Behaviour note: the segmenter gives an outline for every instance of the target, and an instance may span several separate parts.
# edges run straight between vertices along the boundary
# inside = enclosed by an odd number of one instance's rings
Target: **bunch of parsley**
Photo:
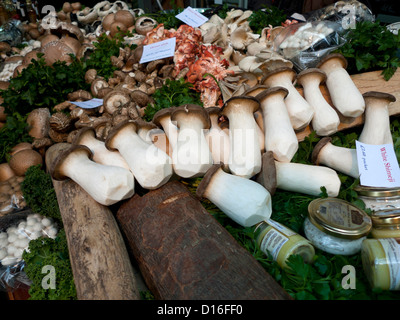
[[[254,33],[261,34],[262,30],[270,25],[273,27],[280,26],[286,19],[286,15],[283,11],[278,8],[274,6],[270,6],[268,7],[264,5],[265,9],[254,11],[248,19],[249,25],[251,29],[252,29]]]
[[[184,80],[184,78],[180,78],[179,80],[173,80],[167,79],[164,86],[155,92],[152,96],[154,102],[150,104],[145,108],[145,112],[144,119],[147,121],[151,121],[155,113],[160,110],[166,108],[188,104],[193,104],[202,105],[200,97],[200,93],[194,90],[192,84]]]
[[[388,30],[387,28],[378,22],[363,21],[357,23],[355,29],[350,29],[345,35],[347,42],[335,51],[342,54],[348,61],[348,72],[352,74],[369,71],[382,70],[382,74],[385,80],[389,80],[400,66],[399,50],[400,46],[400,34],[396,35]]]

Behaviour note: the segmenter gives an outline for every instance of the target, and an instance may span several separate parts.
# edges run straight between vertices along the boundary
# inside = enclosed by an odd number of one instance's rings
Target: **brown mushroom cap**
[[[37,54],[41,52],[40,51],[39,49],[33,49],[33,50],[27,53],[24,57],[22,61],[22,65],[26,65],[30,64],[32,60],[38,60]]]
[[[103,99],[103,105],[105,109],[105,111],[109,113],[109,114],[113,114],[118,108],[128,104],[131,100],[130,94],[123,90],[114,89],[105,95]]]
[[[18,152],[24,150],[29,149],[33,149],[33,145],[31,143],[27,142],[20,142],[12,148],[9,154],[12,156]]]
[[[265,74],[260,83],[264,85],[271,86],[270,82],[272,81],[270,80],[278,76],[287,76],[291,79],[292,83],[296,80],[296,77],[297,75],[295,70],[291,68],[287,67],[281,67],[283,68],[278,68],[269,72]]]
[[[5,181],[14,176],[15,176],[15,174],[13,170],[12,170],[10,166],[7,162],[5,163],[0,164],[0,182]]]
[[[9,163],[10,167],[14,172],[17,176],[23,176],[28,169],[30,167],[34,165],[42,165],[43,161],[43,159],[41,155],[36,151],[32,149],[26,149],[18,152],[13,155],[10,159]]]
[[[104,30],[109,31],[111,30],[111,25],[115,20],[115,14],[113,13],[109,13],[104,17],[102,21],[102,25]]]
[[[240,96],[236,96],[232,97],[228,100],[225,103],[221,109],[221,115],[228,116],[228,113],[235,110],[236,111],[240,111],[245,110],[251,113],[253,113],[260,109],[260,103],[255,97],[242,95]]]
[[[42,47],[41,51],[44,55],[44,59],[45,59],[47,65],[51,65],[57,61],[65,61],[69,65],[72,61],[71,54],[75,54],[72,48],[70,47],[66,44],[60,41],[52,41],[48,43],[43,47]]]
[[[269,88],[268,86],[264,85],[257,85],[255,86],[250,88],[243,93],[243,95],[248,96],[256,97],[258,94]]]
[[[219,107],[207,107],[209,108],[205,108],[205,109],[209,115],[209,116],[214,115],[219,115],[219,114],[221,110]]]
[[[127,29],[135,24],[135,19],[131,12],[127,10],[119,10],[115,13],[114,18],[114,20],[120,22],[124,24]]]
[[[157,22],[157,21],[151,18],[146,16],[138,17],[135,23],[135,29],[138,34],[142,35],[146,36],[145,35],[156,27],[158,23]]]
[[[59,40],[69,46],[73,51],[76,57],[81,47],[81,42],[75,38],[67,36],[65,37],[63,37]]]
[[[322,84],[326,81],[327,77],[326,73],[322,70],[317,68],[309,68],[300,72],[297,76],[297,83],[300,83],[298,84],[303,85],[304,81],[308,81],[305,79],[309,79],[310,77],[317,78],[319,79],[320,83],[321,84]]]
[[[71,147],[67,149],[60,152],[55,159],[50,165],[49,172],[53,179],[58,180],[64,180],[69,178],[63,173],[63,164],[68,160],[69,156],[76,154],[82,153],[85,154],[91,161],[93,158],[93,154],[91,150],[87,147],[82,145],[72,145]]]
[[[331,137],[324,137],[316,144],[313,150],[311,157],[311,161],[316,165],[320,164],[319,163],[319,155],[322,149],[329,143],[331,143],[332,139]]]
[[[125,120],[118,124],[113,127],[110,131],[105,141],[105,145],[108,150],[112,151],[116,151],[116,149],[112,146],[113,144],[114,139],[118,137],[119,134],[122,130],[127,128],[133,132],[136,133],[138,128],[136,122],[131,120]]]
[[[118,33],[122,33],[128,30],[127,29],[127,28],[123,22],[115,21],[111,24],[110,29],[110,36],[113,37],[117,35]]]
[[[40,39],[41,43],[41,47],[43,47],[48,43],[52,41],[56,41],[60,39],[59,38],[57,35],[52,34],[48,34],[46,35],[45,35]]]
[[[371,98],[378,99],[387,100],[388,103],[394,102],[396,101],[396,97],[393,95],[388,93],[373,91],[368,91],[363,94],[363,98],[366,99]]]
[[[285,99],[288,94],[288,90],[286,88],[278,86],[274,87],[272,87],[263,91],[256,96],[256,99],[261,102],[261,101],[270,96],[276,94],[282,95],[282,99]]]
[[[137,130],[149,130],[158,129],[158,125],[157,127],[153,122],[149,122],[145,121],[144,120],[139,118],[140,119],[134,120],[134,121],[137,126]]]
[[[185,118],[188,116],[190,117],[195,116],[202,121],[204,130],[205,129],[209,129],[211,126],[211,122],[209,116],[204,107],[194,104],[186,104],[175,108],[171,114],[171,121],[177,121],[177,125],[179,128],[179,119]]]
[[[222,164],[215,164],[209,168],[203,177],[196,190],[196,196],[200,199],[202,199],[205,193],[207,188],[212,181],[212,180],[214,176],[221,168],[222,171]]]
[[[12,51],[12,47],[6,42],[0,42],[0,52],[4,52],[7,53]]]
[[[134,102],[141,107],[145,107],[154,100],[146,93],[141,90],[135,90],[130,93],[130,95],[131,97]]]
[[[348,64],[347,60],[342,54],[338,53],[332,53],[328,55],[320,60],[316,67],[319,68],[321,68],[324,64],[333,59],[334,59],[340,63],[344,69],[347,69]]]
[[[170,118],[173,111],[176,107],[172,107],[168,108],[165,108],[158,111],[154,114],[152,121],[156,126],[161,127],[162,127],[160,122],[163,118],[168,117]]]
[[[266,151],[262,156],[262,169],[260,173],[256,175],[256,181],[263,185],[271,195],[274,195],[276,191],[277,185],[276,167],[275,162],[274,156],[272,151]]]

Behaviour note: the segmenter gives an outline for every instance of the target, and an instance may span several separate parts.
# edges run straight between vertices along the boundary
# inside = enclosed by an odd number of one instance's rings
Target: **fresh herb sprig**
[[[251,29],[252,29],[254,33],[261,34],[262,30],[270,25],[273,27],[280,26],[286,20],[286,16],[284,12],[278,8],[274,6],[268,6],[270,7],[264,5],[264,10],[258,10],[254,11],[248,19],[249,25]]]
[[[347,40],[345,44],[336,50],[348,59],[348,72],[352,74],[369,71],[382,70],[382,74],[385,80],[389,80],[400,66],[399,50],[400,46],[400,34],[396,35],[390,31],[378,21],[374,22],[368,21],[363,21],[357,23],[355,28],[348,31],[345,36]]]

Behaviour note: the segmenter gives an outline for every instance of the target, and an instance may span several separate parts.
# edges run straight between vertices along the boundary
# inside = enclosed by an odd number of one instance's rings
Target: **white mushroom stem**
[[[272,212],[272,202],[270,193],[260,184],[252,180],[227,173],[222,170],[221,167],[216,165],[205,175],[196,192],[199,197],[203,197],[208,199],[230,218],[237,223],[245,227],[252,226],[270,217]]]
[[[300,130],[306,127],[311,121],[314,115],[314,109],[303,97],[294,86],[293,83],[295,80],[296,74],[294,70],[290,68],[283,67],[272,71],[264,76],[261,82],[262,84],[267,86],[271,88],[279,86],[284,88],[288,90],[288,93],[285,99],[285,103],[289,114],[290,120],[292,125],[295,130]]]
[[[359,137],[359,141],[366,144],[378,145],[387,144],[393,144],[393,140],[390,128],[390,123],[389,104],[397,99],[393,95],[385,93],[371,91],[364,94],[363,95],[366,105],[364,117],[364,125],[361,133]]]
[[[93,161],[105,165],[112,165],[121,167],[130,170],[128,165],[125,160],[118,151],[111,151],[106,148],[104,141],[97,139],[95,135],[95,131],[91,128],[83,128],[78,136],[74,139],[74,144],[77,144],[86,146],[92,151],[93,155]]]
[[[347,61],[341,54],[330,54],[319,63],[318,68],[325,72],[327,76],[326,84],[333,104],[343,116],[350,117],[358,117],[364,112],[365,106],[364,100],[359,90],[356,86],[345,68],[347,67]]]
[[[284,87],[275,87],[274,88],[266,89],[257,95],[260,102],[263,115],[265,139],[265,147],[266,151],[272,151],[275,159],[282,162],[290,162],[298,149],[298,140],[294,130],[291,124],[287,109],[284,100],[288,92]]]
[[[171,120],[176,122],[179,129],[177,143],[172,153],[173,165],[174,170],[177,175],[184,178],[187,178],[203,176],[212,165],[213,163],[212,155],[203,131],[210,128],[209,118],[203,107],[195,105],[183,105],[175,109],[171,115]]]
[[[229,142],[229,135],[225,134],[227,133],[221,129],[218,123],[219,114],[220,108],[218,107],[207,108],[211,123],[210,129],[205,132],[205,137],[209,146],[212,156],[214,164],[224,163],[222,164],[228,164],[229,160],[230,145]]]
[[[152,190],[157,188],[168,182],[173,173],[172,169],[171,158],[164,152],[153,144],[150,144],[142,140],[136,132],[137,128],[136,124],[129,121],[127,121],[113,128],[106,140],[106,147],[111,150],[118,150],[129,166],[136,179],[141,186],[146,189]]]
[[[256,98],[248,96],[236,96],[229,99],[225,104],[221,111],[221,113],[229,119],[229,129],[230,145],[229,168],[232,173],[242,177],[249,178],[260,172],[261,168],[261,156],[258,132],[258,127],[253,114],[258,110],[260,105]]]
[[[91,152],[86,146],[74,146],[64,154],[60,154],[60,159],[62,162],[57,169],[58,175],[70,178],[80,186],[96,201],[103,205],[108,206],[116,203],[124,199],[130,198],[134,193],[134,177],[130,171],[120,167],[100,164],[90,160],[89,156]],[[58,178],[52,174],[56,179]]]
[[[162,110],[157,112],[155,116],[153,118],[153,122],[158,125],[161,126],[165,134],[168,139],[169,145],[169,154],[172,154],[172,151],[175,147],[177,143],[179,130],[176,124],[176,122],[172,122],[171,119],[171,114],[174,109],[174,107],[170,107],[172,108],[164,109]]]
[[[303,71],[298,75],[298,83],[302,85],[306,101],[313,107],[315,112],[311,122],[312,127],[316,132],[317,135],[322,136],[328,136],[338,131],[338,127],[340,123],[340,119],[337,113],[325,99],[320,89],[320,85],[326,80],[326,74],[322,71],[316,68],[311,68]]]
[[[359,178],[359,173],[357,157],[357,153],[356,149],[336,146],[331,143],[331,137],[325,137],[318,142],[314,149],[312,156],[312,160],[314,164],[319,165],[323,165],[330,168],[354,178]]]

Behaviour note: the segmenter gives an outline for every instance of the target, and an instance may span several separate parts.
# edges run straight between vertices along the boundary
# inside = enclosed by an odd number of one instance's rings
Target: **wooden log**
[[[181,182],[173,181],[156,190],[150,192],[143,196],[136,195],[123,203],[117,212],[116,217],[139,266],[142,275],[148,287],[157,299],[198,300],[208,299],[212,300],[227,299],[231,300],[240,299],[287,300],[291,298],[264,269],[247,250],[242,247],[204,208],[200,201],[192,195]]]
[[[58,181],[53,179],[53,183],[57,197],[64,227],[66,234],[71,263],[78,300],[138,300],[140,296],[133,268],[123,239],[116,221],[110,209],[93,200],[81,187],[72,180]],[[46,153],[46,164],[49,168],[57,155],[63,150],[71,146],[66,143],[60,143],[50,147]]]
[[[381,71],[377,71],[369,72],[353,75],[351,77],[357,87],[362,94],[369,91],[375,91],[389,93],[396,97],[396,101],[389,104],[389,112],[390,116],[396,116],[400,115],[400,70],[397,70],[396,72],[390,80],[386,81],[381,74]],[[359,126],[364,123],[364,114],[358,117],[352,118],[343,116],[335,109],[338,112],[341,122],[337,131],[341,131]],[[312,126],[310,125],[304,129],[296,133],[298,140],[303,141],[312,131]],[[334,108],[327,88],[325,84],[320,86],[320,88],[322,93],[329,104]],[[297,89],[303,96],[303,90],[301,87]]]

